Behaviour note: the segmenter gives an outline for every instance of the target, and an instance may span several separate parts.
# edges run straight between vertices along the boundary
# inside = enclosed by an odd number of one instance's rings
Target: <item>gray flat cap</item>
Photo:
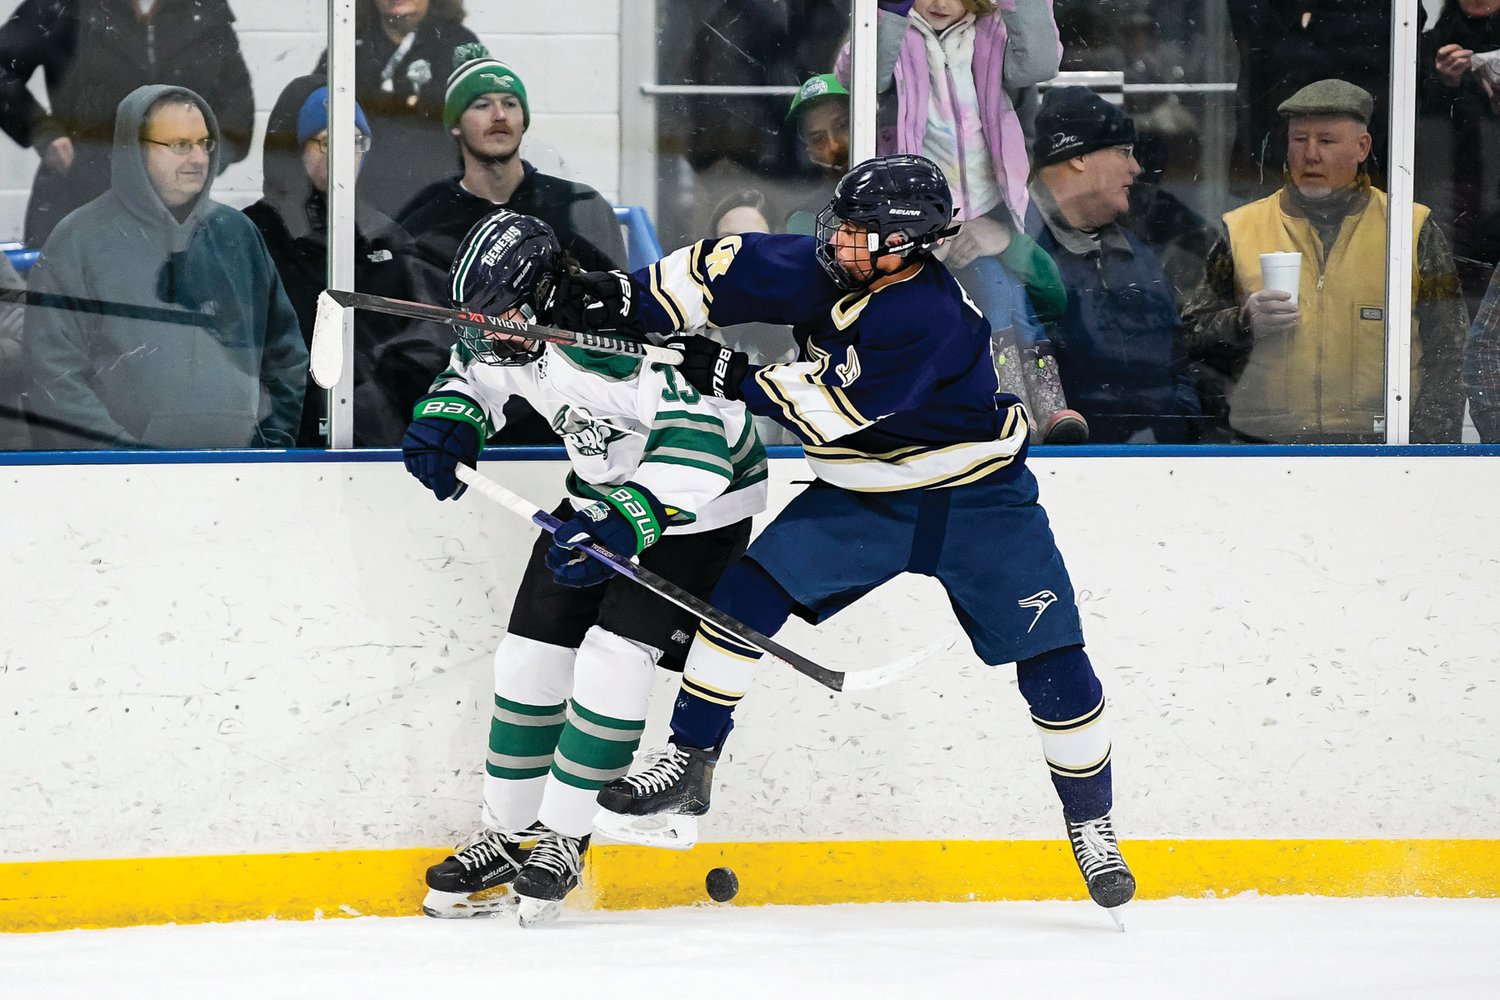
[[[1284,117],[1319,115],[1348,115],[1365,124],[1369,123],[1373,110],[1374,98],[1367,90],[1350,83],[1336,79],[1326,79],[1308,85],[1297,92],[1278,107],[1278,112]]]

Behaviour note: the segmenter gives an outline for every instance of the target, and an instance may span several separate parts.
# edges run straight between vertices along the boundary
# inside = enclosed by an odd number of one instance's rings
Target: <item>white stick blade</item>
[[[325,290],[318,296],[313,336],[310,351],[310,370],[313,380],[321,387],[327,389],[335,387],[342,375],[344,358],[344,345],[343,326],[344,310]]]

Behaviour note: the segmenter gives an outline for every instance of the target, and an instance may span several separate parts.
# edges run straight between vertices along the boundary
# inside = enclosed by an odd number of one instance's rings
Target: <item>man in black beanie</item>
[[[1056,261],[1068,291],[1068,310],[1049,330],[1068,403],[1086,417],[1093,443],[1184,443],[1198,440],[1203,409],[1187,369],[1183,334],[1171,285],[1153,252],[1118,223],[1130,210],[1130,188],[1141,169],[1134,157],[1135,125],[1120,109],[1083,87],[1060,87],[1049,90],[1038,113],[1026,230]]]

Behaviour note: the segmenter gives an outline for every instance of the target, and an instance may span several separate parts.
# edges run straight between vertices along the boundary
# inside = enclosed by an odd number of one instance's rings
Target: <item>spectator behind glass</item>
[[[1367,127],[1375,101],[1368,91],[1342,80],[1322,80],[1300,90],[1277,109],[1287,119],[1289,182],[1278,192],[1225,214],[1225,233],[1209,254],[1205,278],[1186,315],[1192,353],[1210,362],[1228,381],[1228,421],[1240,440],[1280,443],[1380,443],[1385,436],[1385,316],[1388,208],[1386,194],[1373,186],[1364,168],[1372,143]],[[1418,443],[1457,442],[1464,409],[1458,369],[1468,320],[1447,241],[1425,206],[1415,205],[1414,228],[1411,440]],[[1302,254],[1298,300],[1294,305],[1288,292],[1264,288],[1259,254],[1278,251]]]
[[[521,143],[530,124],[529,97],[523,80],[478,44],[460,47],[453,55],[454,69],[447,82],[444,119],[461,158],[463,173],[431,184],[416,195],[398,220],[416,242],[418,256],[432,272],[445,277],[460,243],[475,223],[500,207],[543,220],[553,229],[564,252],[578,261],[585,270],[610,270],[626,265],[626,253],[620,226],[609,203],[590,186],[541,173],[521,157]],[[555,443],[558,438],[521,397],[513,397],[506,407],[506,425],[499,443]],[[445,301],[446,287],[430,288],[431,301]]]
[[[1067,403],[1054,366],[1042,353],[1040,323],[1060,316],[1066,298],[1054,263],[1024,234],[1018,234],[1015,218],[1025,211],[1029,166],[1023,126],[1016,108],[1016,93],[1056,76],[1060,50],[1048,0],[1022,0],[1001,14],[993,0],[883,0],[878,22],[876,84],[883,97],[876,153],[918,153],[938,164],[954,193],[956,217],[964,226],[936,252],[984,314],[996,337],[997,372],[1002,389],[1026,401],[1041,441],[1078,444],[1088,439],[1087,423]],[[844,46],[836,72],[847,83],[851,69],[850,49]]]
[[[822,210],[834,185],[848,171],[850,140],[850,93],[834,74],[828,73],[809,78],[799,88],[786,115],[786,126],[795,130],[808,160],[819,173],[823,183],[799,189],[803,203],[791,212],[786,221],[786,232],[802,235],[814,235],[817,212]]]
[[[29,447],[30,436],[21,407],[21,398],[25,390],[23,359],[23,337],[26,307],[20,302],[0,299],[0,451],[24,450]],[[5,254],[0,253],[0,290],[19,292],[25,290],[26,284]]]
[[[681,82],[719,86],[792,86],[828,66],[847,25],[849,0],[729,0],[716,4],[702,0],[666,0],[660,23],[676,17],[698,26],[687,41]],[[686,98],[681,115],[665,113],[663,143],[679,150],[693,171],[701,173],[725,161],[761,176],[784,177],[801,172],[795,144],[782,128],[783,98],[707,95]]]
[[[1430,29],[1420,35],[1418,80],[1421,111],[1417,147],[1422,152],[1415,178],[1417,197],[1432,207],[1434,216],[1452,235],[1458,272],[1470,309],[1476,311],[1500,253],[1500,170],[1482,153],[1500,147],[1500,0],[1446,0]]]
[[[1287,155],[1286,131],[1276,109],[1299,89],[1324,78],[1339,78],[1378,96],[1389,93],[1391,0],[1243,0],[1227,4],[1230,26],[1240,55],[1237,95],[1239,115],[1234,162],[1257,171],[1262,190],[1276,183]],[[1386,126],[1383,114],[1369,124],[1376,161],[1386,149]],[[1377,187],[1383,183],[1383,167],[1365,165]]]
[[[109,189],[116,109],[127,95],[146,84],[164,84],[193,89],[218,111],[224,141],[215,160],[220,170],[247,157],[253,129],[253,99],[250,78],[234,29],[234,17],[226,0],[24,0],[0,30],[0,126],[18,145],[35,149],[42,157],[26,212],[25,239],[28,246],[40,247],[63,216]],[[29,92],[28,81],[39,65],[43,70],[51,109],[44,108]]]
[[[28,307],[24,349],[35,445],[46,448],[152,447],[157,448],[289,447],[293,444],[302,405],[308,356],[293,310],[257,230],[242,213],[210,200],[210,190],[218,165],[218,126],[208,103],[188,89],[161,85],[138,88],[122,101],[117,114],[110,189],[65,218],[54,230],[30,276],[31,291],[101,301],[102,312]],[[121,306],[177,311],[209,321],[208,328],[122,315]]]
[[[451,67],[454,48],[479,40],[462,22],[465,15],[463,0],[356,0],[355,94],[380,141],[367,154],[359,180],[360,194],[383,213],[395,217],[418,190],[452,173],[457,162],[443,132],[444,80]],[[326,50],[314,72],[327,75]]]
[[[730,193],[715,207],[710,220],[710,228],[716,239],[732,238],[743,233],[769,233],[774,231],[769,221],[779,213],[763,193],[755,189],[745,189]],[[716,331],[717,338],[734,349],[748,354],[751,364],[761,365],[795,360],[797,354],[790,327],[759,323],[732,326]],[[783,425],[770,417],[754,416],[753,421],[763,444],[800,444],[799,439]]]
[[[1207,256],[1217,237],[1215,230],[1205,219],[1163,185],[1168,163],[1168,142],[1158,134],[1138,133],[1134,154],[1141,169],[1130,191],[1131,212],[1121,223],[1131,229],[1156,256],[1171,283],[1178,306],[1184,307],[1201,282]]]
[[[264,198],[243,210],[261,232],[298,319],[305,344],[311,343],[318,294],[327,286],[328,91],[322,75],[296,77],[283,90],[271,112],[264,147]],[[361,447],[398,446],[414,401],[427,390],[431,371],[441,368],[451,346],[451,331],[436,340],[415,341],[419,325],[362,309],[355,312],[354,388],[354,445]],[[357,186],[354,241],[355,289],[402,300],[418,297],[410,271],[413,248],[411,238],[398,224],[368,204]],[[327,394],[309,381],[297,438],[299,448],[324,445]],[[362,107],[355,104],[356,150],[368,149],[373,139]]]
[[[876,86],[881,94],[895,97],[882,102],[881,125],[877,133],[877,154],[910,153],[924,155],[940,165],[954,194],[958,219],[976,220],[1003,203],[1017,218],[1024,214],[1029,168],[1024,130],[1017,108],[1018,93],[1056,77],[1062,52],[1050,0],[1017,0],[1002,12],[993,0],[881,0],[877,34]],[[846,44],[837,58],[836,73],[847,87],[851,70],[850,48]],[[970,240],[991,227],[969,227]]]
[[[1116,107],[1083,87],[1060,87],[1046,93],[1037,121],[1036,169],[1025,228],[1056,261],[1068,291],[1067,312],[1049,329],[1069,402],[1086,417],[1094,443],[1184,443],[1196,441],[1201,433],[1202,408],[1187,367],[1183,334],[1172,287],[1155,256],[1136,235],[1120,225],[1130,206],[1130,187],[1141,170],[1133,155],[1135,123]]]

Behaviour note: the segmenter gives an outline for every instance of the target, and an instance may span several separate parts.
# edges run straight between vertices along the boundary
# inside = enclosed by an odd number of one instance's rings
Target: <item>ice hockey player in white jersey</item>
[[[766,505],[766,456],[744,405],[701,394],[668,367],[628,357],[490,335],[476,328],[463,328],[446,369],[416,406],[402,445],[406,468],[442,500],[463,495],[455,467],[476,462],[485,443],[503,427],[503,404],[514,394],[525,398],[563,438],[571,467],[566,498],[553,513],[565,523],[552,538],[540,537],[531,553],[494,666],[494,698],[479,829],[448,858],[428,870],[424,910],[431,916],[459,917],[506,912],[515,904],[526,927],[556,918],[584,868],[597,792],[605,782],[625,774],[641,737],[656,666],[681,671],[697,619],[571,546],[590,538],[629,556],[697,596],[707,598],[723,570],[746,550],[752,516]],[[556,275],[569,267],[550,228],[538,219],[500,210],[481,220],[461,243],[449,277],[454,307],[538,323]]]

